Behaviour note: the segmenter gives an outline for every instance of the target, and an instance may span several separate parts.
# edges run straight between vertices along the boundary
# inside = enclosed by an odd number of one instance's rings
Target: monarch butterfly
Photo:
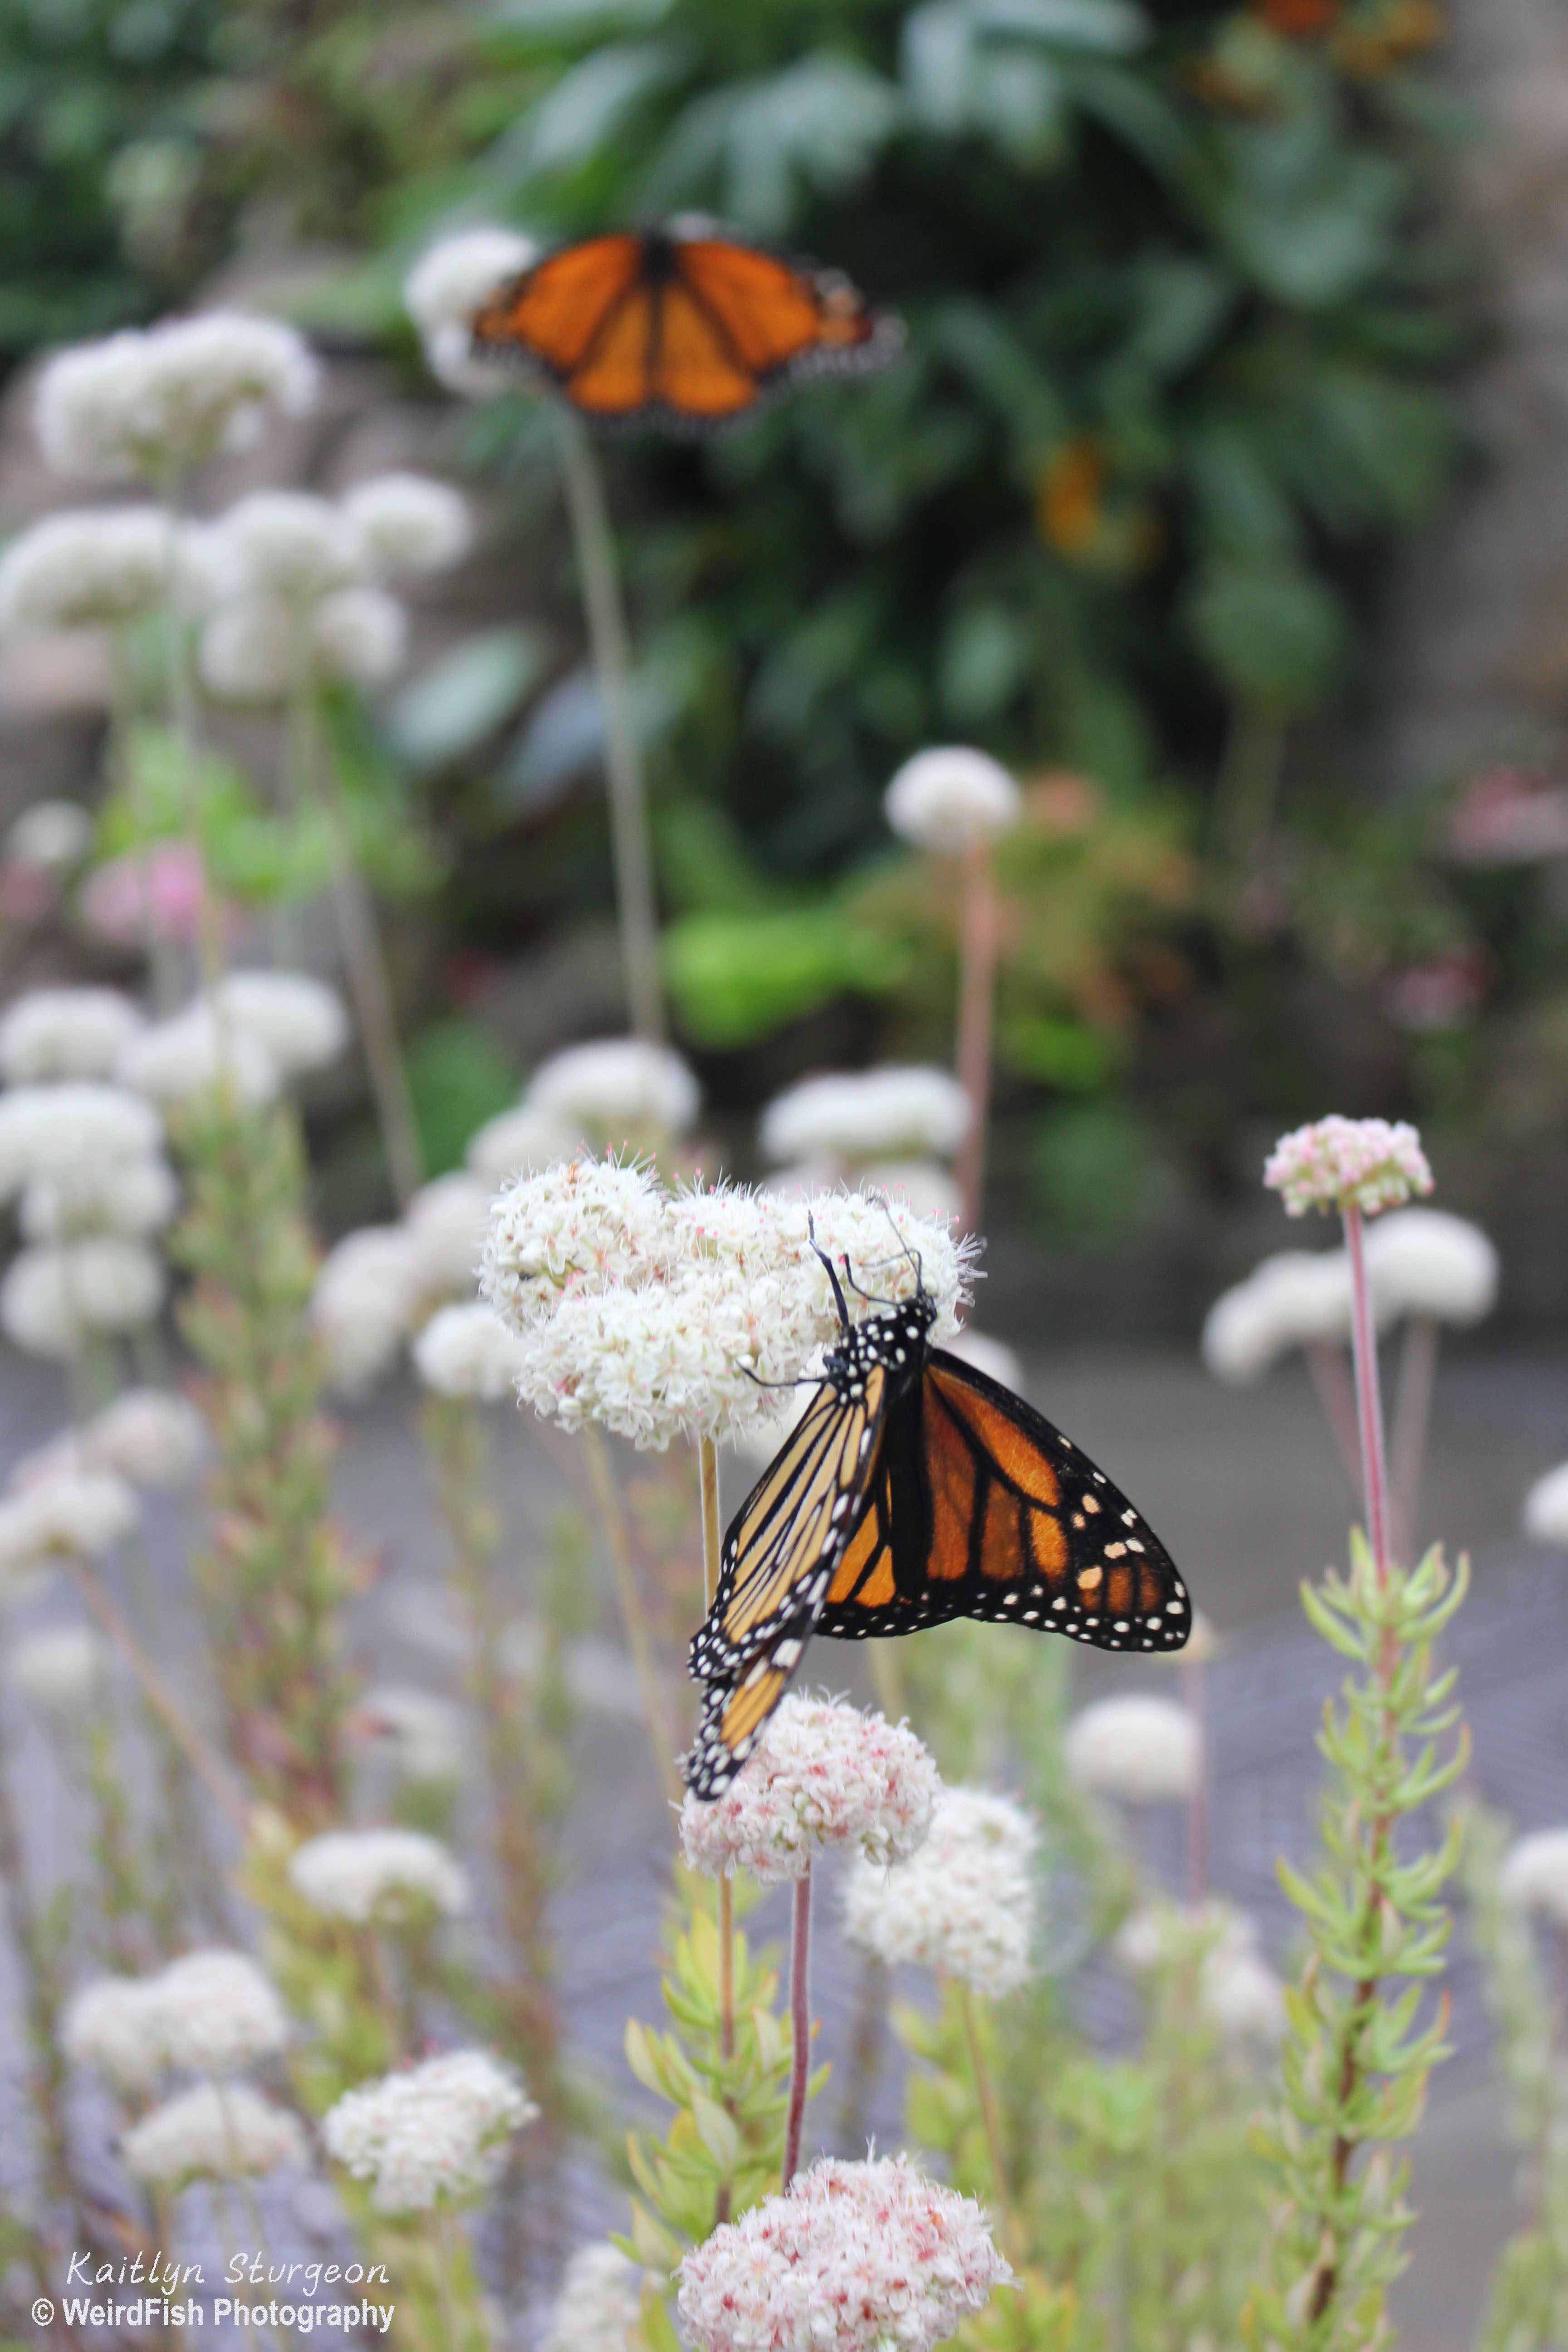
[[[548,255],[498,289],[471,322],[475,353],[506,359],[552,384],[582,414],[603,424],[657,424],[679,433],[721,425],[749,415],[770,391],[805,375],[877,366],[892,357],[902,341],[898,321],[874,310],[842,273],[789,261],[693,223],[666,228],[598,236]]]
[[[929,1342],[937,1307],[918,1276],[914,1297],[852,1325],[836,1268],[822,1252],[843,1327],[806,1412],[729,1526],[714,1604],[690,1646],[690,1674],[708,1687],[696,1742],[682,1765],[689,1787],[703,1801],[721,1796],[752,1751],[815,1633],[840,1639],[898,1636],[961,1616],[1062,1633],[1100,1648],[1149,1653],[1181,1649],[1190,1633],[1190,1597],[1169,1555],[1126,1498],[1058,1430],[994,1380]]]

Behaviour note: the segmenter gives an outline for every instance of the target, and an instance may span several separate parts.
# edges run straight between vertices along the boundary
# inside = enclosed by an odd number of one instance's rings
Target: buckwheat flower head
[[[215,992],[221,1017],[258,1043],[278,1072],[289,1079],[330,1065],[342,1053],[351,1034],[347,1012],[334,989],[302,973],[254,970],[229,971]]]
[[[1409,1207],[1381,1217],[1365,1236],[1366,1269],[1375,1305],[1390,1319],[1405,1314],[1468,1328],[1484,1318],[1496,1304],[1500,1275],[1499,1255],[1489,1238],[1473,1223],[1443,1211]]]
[[[208,1095],[222,1083],[243,1103],[262,1104],[276,1097],[282,1081],[276,1063],[258,1036],[234,1020],[216,1014],[209,1003],[197,1002],[168,1019],[152,1025],[127,1044],[117,1062],[117,1075],[122,1085],[164,1107],[177,1107]]]
[[[918,1964],[964,1980],[977,1990],[998,1998],[1015,1990],[1031,1973],[1030,1948],[1035,1916],[1035,1891],[1030,1864],[1037,1840],[1036,1825],[1023,1808],[1004,1796],[963,1788],[942,1790],[936,1801],[928,1835],[915,1854],[885,1869],[858,1861],[844,1887],[844,1922],[850,1941],[889,1965]]]
[[[108,1472],[65,1467],[0,1500],[0,1579],[26,1578],[61,1558],[93,1559],[108,1551],[139,1524],[140,1507],[132,1489],[121,1479]]]
[[[466,1874],[443,1844],[433,1838],[406,1828],[329,1832],[304,1842],[290,1857],[288,1874],[293,1885],[316,1912],[358,1923],[400,1924],[437,1914],[454,1916],[468,1908],[468,1885]]]
[[[678,2309],[687,2333],[706,2352],[925,2352],[956,2334],[960,2322],[983,2309],[994,2287],[1009,2283],[1013,2273],[993,2242],[985,2215],[976,2202],[924,2178],[906,2156],[856,2163],[826,2158],[795,2178],[784,2195],[767,2197],[735,2222],[722,2224],[680,2263]]]
[[[579,1128],[537,1107],[524,1103],[498,1115],[479,1129],[468,1141],[465,1157],[470,1171],[493,1192],[517,1176],[534,1173],[574,1156],[581,1141]]]
[[[700,1090],[690,1070],[674,1051],[633,1038],[611,1038],[569,1048],[548,1059],[536,1072],[527,1090],[525,1103],[601,1143],[664,1141],[688,1132],[700,1107]]]
[[[201,2083],[170,2098],[132,2125],[121,2140],[121,2156],[130,2174],[148,2183],[172,2189],[195,2179],[226,2179],[269,2173],[284,2163],[307,2164],[308,2146],[300,2121],[246,2083]]]
[[[238,500],[225,515],[224,525],[246,593],[278,598],[289,604],[310,606],[334,590],[359,583],[364,572],[364,550],[359,530],[345,512],[331,501],[303,490],[258,489]]]
[[[853,1164],[881,1157],[928,1153],[942,1158],[957,1150],[971,1120],[966,1092],[948,1072],[931,1066],[884,1065],[860,1073],[836,1074],[805,1080],[772,1100],[763,1116],[758,1136],[763,1154],[775,1161],[824,1158]]]
[[[1184,1801],[1195,1788],[1201,1759],[1199,1730],[1191,1711],[1173,1701],[1141,1694],[1109,1697],[1082,1709],[1068,1726],[1064,1751],[1068,1773],[1081,1787],[1131,1803]]]
[[[15,1000],[0,1017],[0,1074],[9,1085],[108,1078],[123,1043],[143,1026],[142,1016],[127,997],[114,989],[83,986],[37,989]]]
[[[157,508],[152,506],[114,510],[88,510],[47,516],[14,539],[0,557],[0,633],[8,637],[123,624],[153,608],[166,591],[173,566],[174,538],[169,522]]]
[[[496,1402],[513,1394],[522,1369],[523,1340],[501,1322],[490,1307],[480,1301],[445,1306],[433,1315],[414,1341],[411,1351],[416,1370],[426,1386],[438,1394]]]
[[[1281,1193],[1288,1214],[1300,1216],[1310,1209],[1341,1210],[1353,1205],[1368,1217],[1432,1191],[1434,1181],[1415,1129],[1407,1123],[1330,1116],[1291,1132],[1279,1141],[1265,1166],[1263,1183]]]
[[[17,1207],[21,1236],[28,1242],[70,1242],[96,1232],[142,1237],[162,1230],[170,1223],[179,1204],[179,1188],[173,1171],[163,1159],[148,1158],[83,1164],[68,1175],[32,1179],[24,1189]]]
[[[503,1190],[494,1201],[481,1262],[480,1291],[513,1328],[522,1328],[548,1318],[563,1297],[647,1281],[669,1268],[678,1247],[668,1220],[668,1202],[651,1169],[637,1163],[581,1157],[522,1177]]]
[[[205,2075],[229,2075],[283,2048],[288,2039],[288,2019],[277,1992],[267,1976],[246,1954],[228,1948],[200,1949],[174,1961],[153,1980],[158,1995],[156,2028],[165,2056],[174,2067]]]
[[[12,1198],[30,1180],[68,1178],[85,1163],[145,1159],[159,1150],[163,1133],[155,1112],[121,1087],[85,1081],[70,1084],[16,1087],[0,1097],[0,1198]]]
[[[791,1693],[784,1697],[753,1753],[724,1797],[707,1804],[687,1793],[679,1822],[686,1866],[715,1877],[744,1870],[763,1885],[800,1878],[817,1854],[830,1847],[849,1847],[877,1865],[906,1859],[924,1840],[941,1785],[934,1760],[907,1725],[891,1726],[880,1713]]]
[[[424,1289],[432,1294],[472,1297],[488,1227],[492,1195],[490,1189],[465,1171],[452,1171],[424,1186],[409,1204],[404,1221]]]
[[[140,1388],[126,1391],[89,1423],[80,1440],[89,1463],[146,1488],[173,1490],[185,1484],[195,1475],[207,1449],[207,1427],[199,1412],[184,1398],[167,1391]]]
[[[330,1384],[346,1396],[362,1396],[393,1367],[415,1321],[422,1287],[416,1256],[406,1230],[400,1226],[363,1228],[346,1236],[328,1254],[318,1273],[309,1314],[324,1350]]]
[[[1289,2021],[1283,1986],[1275,1971],[1257,1950],[1237,1950],[1213,1954],[1201,1967],[1198,1983],[1198,2007],[1226,2043],[1235,2048],[1273,2049],[1285,2040]]]
[[[60,1625],[39,1629],[16,1641],[5,1656],[3,1672],[12,1687],[35,1705],[45,1709],[65,1711],[83,1705],[92,1699],[108,1675],[110,1653],[93,1629],[85,1625]]]
[[[87,811],[75,802],[54,798],[37,801],[17,816],[7,829],[4,840],[4,861],[7,867],[55,877],[72,868],[89,854],[94,838],[93,822]]]
[[[59,1244],[35,1244],[17,1252],[0,1284],[0,1328],[24,1351],[53,1359],[73,1355],[89,1333],[135,1331],[156,1317],[164,1297],[166,1278],[161,1258],[140,1239],[102,1233]]]
[[[964,747],[937,747],[914,755],[898,771],[885,794],[884,810],[892,831],[922,847],[943,853],[955,853],[1013,828],[1022,814],[1022,799],[1016,782],[998,762],[979,751]]]
[[[363,1739],[382,1743],[400,1780],[415,1786],[450,1782],[462,1777],[464,1766],[463,1721],[460,1711],[437,1695],[418,1688],[387,1685],[365,1692],[354,1712],[355,1729]]]
[[[1522,1527],[1527,1535],[1538,1541],[1568,1548],[1568,1463],[1563,1464],[1536,1481],[1528,1492],[1522,1509]]]
[[[634,2352],[638,2343],[643,2272],[612,2243],[603,2242],[581,2246],[569,2259],[542,2338],[541,2352]]]
[[[314,400],[319,372],[307,348],[294,331],[278,322],[230,311],[214,311],[142,330],[131,330],[63,352],[45,367],[37,387],[34,417],[44,456],[58,472],[88,479],[159,481],[188,473],[225,448],[239,447],[255,437],[268,412],[301,415]]]
[[[310,620],[280,599],[248,593],[222,604],[211,616],[197,643],[197,667],[203,686],[213,698],[226,703],[267,705],[285,700],[307,675],[310,657]]]
[[[515,381],[501,365],[475,358],[471,351],[471,319],[503,282],[531,264],[539,250],[533,240],[512,228],[486,225],[454,233],[431,247],[408,276],[404,288],[405,305],[419,333],[431,373],[450,390],[480,398]]]
[[[358,533],[368,566],[377,573],[422,573],[445,570],[459,561],[472,542],[472,526],[466,499],[448,485],[412,472],[392,472],[368,479],[348,492],[342,508]]]
[[[112,1976],[97,1979],[79,1991],[67,2005],[60,2027],[60,2046],[70,2063],[100,2073],[121,2095],[140,2095],[151,2087],[164,2069],[165,2061],[154,2023],[159,2004],[154,1980]]]
[[[1347,1339],[1351,1328],[1352,1297],[1348,1255],[1342,1248],[1326,1252],[1288,1251],[1262,1260],[1247,1279],[1222,1295],[1206,1317],[1200,1345],[1204,1361],[1215,1377],[1231,1385],[1248,1385],[1293,1348]]]
[[[1517,1909],[1543,1917],[1558,1928],[1568,1928],[1568,1829],[1553,1829],[1529,1833],[1516,1842],[1504,1862],[1500,1887],[1505,1900]]]
[[[321,2121],[321,2137],[329,2153],[355,2178],[374,2183],[373,2202],[383,2213],[404,2214],[430,2210],[442,2200],[459,2202],[483,2191],[500,2172],[508,2140],[539,2113],[516,2074],[482,2051],[457,2052],[387,2075],[377,2083],[347,2093]]]
[[[322,599],[312,616],[309,638],[310,660],[316,676],[369,687],[383,684],[397,674],[404,663],[407,639],[407,614],[402,604],[377,588],[361,587],[341,590]]]

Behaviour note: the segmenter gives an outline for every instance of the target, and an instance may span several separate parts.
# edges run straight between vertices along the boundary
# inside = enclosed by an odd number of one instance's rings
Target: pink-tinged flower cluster
[[[1265,1166],[1264,1185],[1281,1193],[1288,1214],[1298,1216],[1313,1208],[1342,1211],[1353,1207],[1368,1216],[1432,1192],[1434,1180],[1416,1129],[1409,1123],[1330,1116],[1291,1132],[1279,1140]]]
[[[870,2352],[873,2347],[922,2352],[953,2336],[961,2320],[982,2310],[994,2289],[1014,2275],[992,2241],[985,2215],[975,2202],[925,2179],[907,2157],[860,2162],[826,2158],[795,2179],[784,2194],[767,2199],[689,2252],[681,2263],[678,2309],[687,2332],[705,2352]]]
[[[883,1864],[905,1859],[924,1842],[941,1784],[934,1761],[915,1734],[876,1712],[791,1693],[783,1701],[758,1748],[724,1797],[710,1804],[687,1794],[680,1818],[681,1852],[688,1866],[714,1877],[743,1869],[763,1885],[802,1878],[815,1855],[828,1847],[855,1847],[869,1863]]]

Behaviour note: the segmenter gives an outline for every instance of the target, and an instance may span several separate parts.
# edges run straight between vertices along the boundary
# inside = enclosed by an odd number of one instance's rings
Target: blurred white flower
[[[286,699],[304,677],[308,664],[310,620],[279,599],[247,593],[221,605],[210,618],[198,641],[197,666],[204,688],[216,700],[242,704],[269,704]]]
[[[258,1043],[276,1069],[286,1080],[325,1066],[337,1058],[348,1042],[351,1025],[342,1002],[332,988],[306,974],[267,970],[230,971],[215,992],[221,1016]]]
[[[368,479],[351,490],[343,499],[343,509],[359,537],[369,568],[379,573],[423,573],[449,568],[466,553],[472,541],[472,526],[466,499],[447,484],[411,472],[392,472]]]
[[[447,1397],[469,1397],[492,1403],[513,1395],[522,1365],[523,1340],[506,1327],[489,1307],[481,1302],[448,1305],[435,1313],[415,1339],[411,1352],[416,1372],[426,1387]]]
[[[14,636],[123,624],[153,608],[163,595],[174,567],[174,530],[160,509],[148,506],[48,515],[15,538],[0,555],[0,635]]]
[[[977,2202],[924,2177],[906,2156],[854,2163],[828,2158],[796,2177],[784,2193],[763,2198],[735,2222],[722,2224],[681,2260],[678,2307],[686,2333],[706,2352],[924,2352],[957,2335],[961,2321],[983,2310],[994,2286],[1010,2283],[1013,2273],[993,2243],[986,2217]]]
[[[472,357],[470,324],[474,314],[505,281],[531,265],[539,251],[534,241],[515,229],[484,225],[458,232],[432,245],[409,275],[403,289],[405,307],[419,333],[431,373],[451,390],[474,397],[482,397],[516,381],[505,368]]]
[[[55,876],[69,870],[87,856],[94,842],[94,822],[87,811],[75,802],[54,798],[37,801],[17,816],[7,829],[4,842],[4,864],[20,871]]]
[[[1284,1989],[1276,1972],[1256,1949],[1215,1953],[1202,1966],[1197,1994],[1202,2011],[1227,2044],[1273,2049],[1285,2040],[1289,2021]]]
[[[702,1099],[697,1079],[675,1052],[632,1038],[611,1038],[565,1049],[539,1066],[526,1092],[525,1104],[599,1143],[659,1143],[685,1134],[694,1122]]]
[[[222,1080],[243,1103],[262,1104],[277,1097],[281,1082],[277,1064],[255,1034],[236,1021],[216,1015],[210,1003],[199,1000],[174,1016],[149,1027],[122,1048],[116,1072],[122,1085],[159,1104],[175,1107],[212,1091]]]
[[[113,1976],[99,1979],[78,1992],[66,2006],[60,2027],[60,2046],[69,2063],[99,2072],[121,2095],[138,2095],[148,2090],[163,2072],[166,2062],[155,2024],[158,1998],[153,1980]]]
[[[365,1692],[354,1712],[355,1727],[362,1738],[384,1743],[399,1779],[414,1786],[449,1782],[462,1777],[464,1762],[462,1715],[456,1706],[433,1693],[412,1687],[385,1685]]]
[[[1312,1208],[1339,1211],[1354,1204],[1367,1218],[1432,1191],[1434,1181],[1416,1130],[1411,1124],[1373,1118],[1353,1119],[1332,1114],[1290,1132],[1278,1142],[1264,1169],[1264,1185],[1281,1193],[1288,1215],[1298,1216]]]
[[[23,1239],[29,1242],[74,1241],[94,1232],[141,1237],[163,1230],[171,1221],[179,1204],[179,1188],[172,1169],[161,1158],[85,1163],[68,1176],[33,1179],[24,1189],[18,1205],[18,1223]]]
[[[1522,1525],[1527,1535],[1539,1541],[1568,1548],[1568,1462],[1547,1473],[1531,1486],[1526,1497],[1522,1513]]]
[[[580,2247],[568,2261],[541,2340],[541,2352],[637,2352],[643,2340],[639,2326],[643,2272],[612,2243],[601,2242]]]
[[[1022,1363],[1016,1350],[1006,1344],[977,1331],[969,1324],[943,1342],[946,1350],[1012,1392],[1022,1394],[1024,1381]]]
[[[360,532],[350,517],[332,502],[305,491],[271,488],[251,492],[227,509],[223,525],[246,593],[309,607],[331,592],[359,583],[364,572],[364,550]]]
[[[1349,1264],[1344,1250],[1324,1252],[1284,1251],[1263,1260],[1246,1281],[1222,1295],[1207,1314],[1200,1344],[1204,1361],[1214,1376],[1231,1385],[1249,1384],[1292,1348],[1347,1340],[1351,1328],[1352,1299]]]
[[[439,1841],[407,1828],[328,1832],[304,1842],[291,1855],[288,1867],[290,1883],[317,1913],[359,1924],[401,1925],[436,1913],[455,1916],[468,1907],[468,1884],[465,1872]]]
[[[287,2043],[289,2027],[284,2007],[269,1979],[246,1953],[226,1948],[204,1948],[177,1958],[152,1980],[158,1997],[154,2026],[168,2062],[178,2069],[207,2076],[233,2074],[278,2052]]]
[[[319,1271],[310,1309],[310,1319],[323,1346],[330,1384],[347,1396],[363,1396],[395,1362],[415,1317],[421,1294],[420,1269],[412,1241],[405,1227],[364,1227],[343,1237],[328,1255]]]
[[[304,2131],[295,2116],[273,2105],[247,2083],[203,2083],[175,2095],[143,2116],[125,2133],[119,2147],[122,2162],[133,2178],[170,2189],[195,2179],[223,2179],[269,2173],[283,2163],[307,2164],[309,2158]]]
[[[84,1625],[61,1625],[39,1629],[16,1641],[5,1656],[4,1670],[10,1685],[32,1703],[43,1708],[65,1710],[83,1705],[94,1696],[108,1675],[111,1658],[106,1645],[93,1629]]]
[[[424,1186],[410,1202],[404,1220],[422,1289],[430,1294],[455,1294],[472,1298],[487,1230],[491,1196],[489,1189],[464,1171],[452,1171]]]
[[[305,344],[294,331],[278,322],[227,311],[215,311],[75,346],[48,362],[38,382],[34,413],[40,445],[49,464],[59,473],[94,479],[162,481],[191,472],[213,456],[253,439],[268,410],[289,415],[304,413],[314,400],[319,371]]]
[[[1029,1976],[1036,1897],[1030,1864],[1037,1838],[1034,1822],[1022,1807],[1000,1795],[962,1788],[941,1791],[925,1842],[912,1856],[886,1869],[858,1861],[845,1884],[844,1925],[849,1941],[890,1965],[913,1963],[962,1979],[981,1992],[998,1997],[1013,1990]]]
[[[69,1084],[16,1087],[0,1097],[0,1199],[11,1198],[33,1179],[70,1180],[85,1164],[146,1160],[160,1151],[163,1129],[153,1109],[121,1087],[84,1080]]]
[[[487,1121],[468,1141],[466,1156],[469,1169],[492,1192],[520,1175],[536,1173],[562,1160],[571,1160],[582,1139],[576,1125],[526,1102]]]
[[[969,1104],[963,1089],[947,1071],[926,1066],[883,1065],[859,1073],[833,1074],[804,1080],[773,1099],[764,1110],[758,1133],[762,1152],[774,1161],[823,1159],[852,1165],[868,1160],[927,1154],[945,1159],[958,1149],[969,1124]]]
[[[961,1216],[963,1204],[962,1190],[951,1171],[938,1161],[917,1160],[865,1161],[854,1173],[855,1187],[870,1195],[885,1193],[906,1203],[917,1216],[950,1223]]]
[[[1529,1833],[1516,1842],[1504,1862],[1500,1887],[1505,1900],[1517,1908],[1543,1917],[1558,1929],[1568,1929],[1568,1829],[1553,1829]]]
[[[0,1578],[24,1577],[59,1558],[94,1559],[106,1552],[137,1526],[142,1513],[134,1492],[124,1480],[110,1473],[63,1466],[60,1470],[0,1499]]]
[[[507,2141],[539,2113],[514,2073],[483,2052],[471,2049],[432,2059],[345,2094],[321,2121],[321,2137],[329,2153],[357,2179],[374,2183],[373,2203],[383,2213],[405,2214],[430,2210],[442,2200],[459,2202],[484,2191],[502,2169]]]
[[[90,1332],[134,1330],[153,1319],[162,1306],[165,1288],[164,1267],[156,1254],[139,1239],[110,1234],[90,1234],[63,1244],[34,1244],[17,1252],[0,1284],[0,1327],[14,1344],[29,1353],[62,1360],[74,1354]]]
[[[407,616],[402,604],[377,588],[361,587],[342,590],[322,599],[312,617],[309,640],[310,660],[317,675],[368,687],[384,683],[402,667],[406,649]]]
[[[1130,1803],[1184,1801],[1194,1792],[1201,1765],[1201,1741],[1197,1722],[1188,1709],[1173,1701],[1140,1693],[1102,1699],[1081,1710],[1068,1726],[1064,1748],[1067,1770],[1080,1786]]]
[[[141,1486],[172,1491],[193,1478],[207,1450],[207,1427],[197,1409],[184,1398],[167,1391],[139,1387],[125,1391],[89,1423],[79,1440],[89,1465],[111,1471]]]
[[[830,1847],[852,1847],[872,1864],[905,1860],[925,1839],[941,1784],[933,1759],[908,1726],[889,1724],[880,1713],[791,1693],[784,1697],[737,1779],[719,1801],[704,1803],[688,1791],[679,1821],[682,1856],[688,1867],[715,1877],[744,1870],[763,1885],[800,1878],[816,1855]]]
[[[1022,814],[1022,797],[1015,779],[997,761],[979,751],[964,747],[935,747],[914,755],[899,770],[886,792],[883,809],[893,832],[924,848],[953,854],[1013,828]]]
[[[1498,1251],[1486,1234],[1473,1223],[1443,1211],[1411,1206],[1379,1217],[1367,1232],[1364,1247],[1367,1276],[1381,1319],[1406,1315],[1466,1327],[1482,1320],[1496,1305],[1500,1275]]]
[[[1279,1978],[1258,1952],[1256,1924],[1247,1914],[1224,1900],[1212,1899],[1194,1910],[1161,1897],[1131,1914],[1117,1935],[1112,1948],[1116,1960],[1135,1973],[1196,1964],[1196,2002],[1226,2044],[1270,2048],[1282,2040],[1288,2024],[1284,1992]]]
[[[113,989],[84,986],[36,989],[13,1001],[0,1017],[0,1075],[11,1086],[50,1081],[104,1079],[111,1075],[120,1049],[144,1026],[142,1015],[125,995]]]

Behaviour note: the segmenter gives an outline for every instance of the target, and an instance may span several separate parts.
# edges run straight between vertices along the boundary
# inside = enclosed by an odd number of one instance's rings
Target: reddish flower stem
[[[792,1910],[791,1980],[792,2064],[781,2185],[786,2190],[798,2168],[810,2063],[810,1996],[809,1982],[812,1879],[809,1859],[800,1877],[795,1882]]]
[[[1361,1210],[1352,1202],[1345,1202],[1342,1212],[1352,1291],[1352,1349],[1356,1384],[1358,1422],[1370,1546],[1379,1587],[1385,1581],[1390,1563],[1388,1485],[1377,1362],[1375,1324],[1365,1264],[1363,1223]]]

